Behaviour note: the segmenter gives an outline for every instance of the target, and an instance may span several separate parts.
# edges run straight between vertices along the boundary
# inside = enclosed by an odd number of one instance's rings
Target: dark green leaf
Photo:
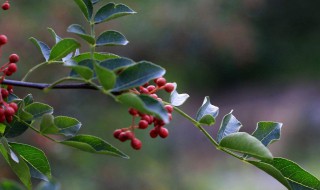
[[[90,20],[92,16],[93,10],[93,6],[91,0],[74,0],[75,2],[78,6],[84,15],[87,20],[90,21]]]
[[[91,44],[95,44],[95,39],[86,33],[82,26],[77,24],[73,24],[69,26],[67,30],[68,32],[76,34],[81,37],[81,38],[85,40]]]
[[[137,87],[146,83],[153,79],[158,78],[164,75],[166,71],[161,67],[150,62],[142,61],[143,62],[138,62],[138,63],[127,68],[119,74],[117,78],[115,87],[112,91],[117,92]]]
[[[97,137],[88,135],[78,135],[76,136],[71,138],[67,140],[60,142],[63,144],[82,150],[87,152],[99,154],[103,154],[115,156],[125,158],[129,158],[129,157],[111,145],[105,141]]]
[[[253,133],[252,136],[256,137],[259,140],[266,146],[267,146],[272,143],[272,142],[280,139],[280,135],[282,126],[282,123],[272,122],[259,122],[256,129]]]
[[[54,134],[58,133],[59,129],[55,126],[54,121],[54,116],[50,114],[46,114],[42,116],[40,126],[40,132],[43,134]]]
[[[6,129],[6,125],[2,123],[0,123],[0,137],[2,137],[5,132]]]
[[[108,3],[108,4],[100,8],[97,12],[95,16],[94,20],[96,24],[103,22],[123,16],[137,13],[127,6],[123,4]]]
[[[271,161],[266,162],[276,168],[277,168],[288,181],[291,185],[293,190],[319,190],[320,188],[320,181],[315,177],[311,174],[309,173],[300,166],[292,161],[282,158],[275,158]]]
[[[60,190],[61,186],[59,182],[51,180],[47,182],[45,181],[40,183],[36,189],[37,190]]]
[[[20,121],[15,117],[14,117],[12,122],[7,124],[7,127],[5,133],[5,137],[9,138],[13,138],[21,135],[30,127],[27,124],[21,121]]]
[[[77,119],[65,116],[58,116],[54,118],[54,122],[55,126],[59,129],[59,134],[63,134],[63,135],[71,137],[75,136],[80,129],[82,124],[77,120]]]
[[[164,105],[155,99],[147,95],[137,95],[130,93],[127,93],[117,96],[117,100],[123,104],[136,109],[144,113],[155,115],[157,117],[161,119],[166,123],[169,123],[169,119],[168,114],[165,108],[164,109]]]
[[[36,45],[37,47],[41,52],[46,61],[50,60],[49,59],[50,53],[51,51],[49,47],[43,42],[39,41],[36,39],[32,37],[30,39],[32,43]]]
[[[263,160],[272,160],[272,157],[273,158],[271,153],[259,140],[252,136],[244,132],[237,132],[224,137],[221,141],[219,145],[224,148],[234,151],[249,155],[258,159]]]
[[[273,177],[286,187],[287,189],[291,190],[291,186],[290,185],[286,179],[278,169],[274,167],[270,164],[259,161],[247,161],[251,164],[264,171],[268,174]]]
[[[224,137],[225,137],[231,134],[238,132],[242,126],[242,125],[232,114],[232,110],[229,114],[225,115],[221,124],[220,128],[218,132],[217,139],[219,143]]]
[[[39,149],[32,146],[26,144],[14,143],[9,143],[9,144],[15,152],[19,154],[29,165],[29,167],[30,167],[48,178],[51,178],[51,171],[49,163],[44,153]],[[36,177],[38,176],[34,176],[32,177]]]
[[[217,116],[219,112],[219,108],[215,106],[210,103],[210,99],[207,95],[204,100],[202,105],[199,109],[196,116],[196,119],[199,123],[204,124],[210,126],[214,124],[215,123],[215,119]]]
[[[5,179],[1,181],[0,185],[0,189],[3,190],[25,190],[20,184],[14,181]]]
[[[91,70],[92,72],[94,68],[93,65],[94,64],[93,60],[90,59],[86,59],[81,61],[78,63],[78,66],[85,67]],[[78,71],[72,70],[71,69],[70,76],[75,77],[79,76],[80,75],[76,72]],[[94,73],[93,74],[94,76]]]
[[[17,154],[19,161],[18,163],[11,159],[8,152],[4,147],[3,144],[0,144],[0,151],[3,156],[13,171],[18,177],[21,181],[27,188],[29,190],[31,190],[32,185],[31,182],[31,177],[30,173],[29,168],[25,161],[18,155]]]
[[[112,89],[114,87],[116,80],[116,76],[114,72],[110,70],[100,66],[100,65],[95,64],[95,69],[97,76],[98,79],[103,88],[106,90]]]
[[[8,103],[13,102],[18,102],[22,100],[17,96],[15,94],[11,93],[11,95],[10,93],[7,99],[7,101]]]
[[[177,89],[177,85],[176,83],[172,83],[174,84],[174,90],[171,94],[170,97],[170,101],[171,105],[175,106],[179,106],[183,105],[186,100],[190,97],[189,95],[185,93],[181,94],[178,93],[176,89]]]
[[[87,80],[91,79],[92,77],[93,79],[94,74],[93,70],[86,66],[82,66],[78,65],[79,66],[69,66],[69,67],[83,78]]]
[[[122,58],[110,59],[106,60],[102,62],[100,62],[100,66],[101,66],[108,69],[116,71],[122,69],[123,69],[136,63],[132,60],[127,58],[121,57]]]
[[[128,41],[124,35],[119,32],[115,31],[106,31],[99,35],[98,39],[97,37],[96,45],[99,46],[108,46],[123,45],[127,45],[129,41]]]
[[[103,61],[109,59],[113,59],[118,58],[120,57],[114,54],[108,53],[101,53],[95,52],[94,55],[94,59],[98,61]],[[79,55],[72,58],[74,60],[79,63],[80,62],[84,60],[91,59],[91,53],[87,52],[89,53],[83,53]]]
[[[78,48],[80,47],[80,45],[76,40],[72,39],[63,39],[55,45],[52,49],[50,54],[49,61],[55,61],[59,60],[63,58],[74,51]]]
[[[62,40],[62,38],[56,34],[56,33],[52,28],[48,28],[49,31],[52,36],[55,40],[55,44],[56,44]]]
[[[34,99],[33,101],[33,97],[32,94],[28,94],[27,96],[23,98],[24,104],[26,106],[32,103],[33,103]]]
[[[53,112],[53,108],[50,106],[49,105],[38,102],[35,102],[25,107],[25,111],[26,111],[31,114],[33,115],[33,119],[39,118],[40,117],[44,115],[45,114],[52,114]]]

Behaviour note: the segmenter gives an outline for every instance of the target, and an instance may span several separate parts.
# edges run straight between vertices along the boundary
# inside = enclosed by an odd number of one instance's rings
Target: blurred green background
[[[274,156],[286,157],[295,161],[320,178],[319,153],[320,116],[320,91],[319,87],[320,71],[320,15],[318,11],[320,1],[282,0],[183,0],[141,1],[117,0],[128,5],[139,14],[115,20],[97,27],[98,31],[112,29],[121,31],[131,43],[125,47],[107,47],[99,50],[114,53],[137,60],[148,60],[165,67],[167,71],[166,78],[179,84],[178,91],[187,92],[191,97],[182,109],[194,116],[206,95],[211,97],[212,103],[220,107],[220,116],[215,127],[207,129],[213,134],[217,132],[222,116],[234,108],[234,114],[244,125],[243,131],[252,132],[259,120],[279,121],[284,123],[281,141],[270,146]],[[149,139],[147,130],[138,133],[139,138],[143,140],[143,147],[141,151],[133,151],[128,143],[121,143],[112,137],[113,130],[127,126],[131,123],[126,107],[114,103],[112,99],[93,91],[77,90],[55,90],[46,94],[40,91],[16,87],[16,94],[24,96],[31,92],[36,100],[45,102],[55,107],[55,115],[63,114],[78,118],[84,124],[80,132],[96,135],[108,141],[131,156],[129,160],[89,154],[49,142],[30,131],[24,136],[13,140],[27,142],[43,149],[48,156],[52,166],[52,173],[62,184],[62,190],[105,190],[131,189],[136,190],[168,190],[177,189],[192,190],[196,189],[231,190],[285,190],[283,186],[264,173],[251,166],[246,165],[216,150],[200,132],[187,121],[175,113],[174,120],[169,126],[170,134],[168,139]],[[20,79],[33,66],[42,62],[41,55],[27,38],[33,36],[52,45],[53,41],[46,27],[52,27],[61,37],[76,37],[66,32],[66,28],[73,23],[84,24],[82,15],[71,0],[50,0],[32,1],[11,1],[12,9],[7,12],[0,11],[0,33],[8,36],[10,43],[4,48],[1,63],[4,63],[6,55],[16,51],[21,57],[18,73],[11,78]],[[51,65],[33,74],[29,81],[40,82],[50,82],[70,72],[61,66]],[[5,162],[0,160],[0,178],[15,178]],[[84,46],[80,51],[87,51]]]

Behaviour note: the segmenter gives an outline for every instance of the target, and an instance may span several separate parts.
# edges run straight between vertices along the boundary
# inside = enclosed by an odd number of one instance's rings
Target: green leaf
[[[10,94],[9,95],[7,99],[8,104],[9,103],[12,102],[20,102],[21,100],[19,97],[12,93]]]
[[[166,71],[161,67],[150,62],[142,61],[143,62],[138,62],[138,63],[127,68],[119,74],[117,78],[115,87],[112,91],[117,92],[129,89],[140,86],[148,82],[153,79],[158,78],[164,75]]]
[[[290,190],[292,189],[290,185],[286,179],[279,170],[270,164],[259,161],[246,161],[253,165],[262,170],[268,174],[273,177],[286,187],[286,188]]]
[[[19,161],[18,163],[11,159],[8,152],[4,147],[3,144],[0,144],[0,151],[3,156],[13,171],[18,177],[25,186],[26,186],[28,190],[31,190],[32,188],[30,171],[28,166],[24,160],[18,155],[17,154]]]
[[[67,140],[60,142],[61,143],[81,150],[84,151],[97,154],[103,154],[115,156],[125,158],[129,158],[129,157],[111,145],[105,141],[97,137],[88,135],[78,135],[76,136],[71,138]]]
[[[56,33],[52,28],[48,28],[48,30],[52,36],[55,40],[55,44],[56,44],[62,40],[62,38],[56,34]]]
[[[93,70],[86,66],[82,66],[78,65],[79,66],[67,66],[69,67],[83,78],[87,80],[91,79],[92,77],[93,79],[94,74]]]
[[[104,22],[120,17],[132,14],[133,14],[137,13],[127,6],[123,4],[108,3],[108,4],[100,8],[97,12],[95,16],[94,20],[96,24]]]
[[[114,72],[105,68],[100,66],[100,65],[95,64],[95,69],[97,76],[98,79],[103,88],[106,90],[112,89],[114,87],[116,80],[116,76]]]
[[[256,137],[259,140],[266,146],[267,146],[272,143],[272,142],[280,139],[282,124],[283,123],[271,122],[258,122],[256,130],[253,132],[252,136]]]
[[[46,61],[50,60],[49,59],[50,53],[51,51],[49,47],[45,43],[38,40],[32,37],[30,38],[29,38],[34,45],[36,45],[36,46],[41,52]]]
[[[138,95],[130,93],[126,93],[118,96],[117,95],[117,100],[121,103],[128,106],[136,109],[143,113],[151,114],[161,119],[166,123],[169,123],[169,119],[168,114],[162,103],[148,95]]]
[[[87,60],[83,60],[78,63],[78,65],[74,66],[74,65],[69,67],[72,67],[70,68],[78,66],[81,67],[86,67],[86,68],[91,70],[93,76],[91,76],[91,79],[94,75],[93,71],[94,67],[93,68],[94,61],[90,59],[85,59]],[[75,70],[71,70],[70,75],[70,76],[75,77],[79,76],[79,69],[78,72]],[[81,74],[81,71],[80,72]]]
[[[13,138],[21,135],[30,127],[27,124],[21,121],[20,121],[15,117],[13,117],[13,121],[10,123],[5,124],[7,125],[5,133],[5,137],[9,138]]]
[[[199,109],[196,116],[196,119],[199,123],[204,124],[210,126],[214,124],[215,123],[215,119],[217,116],[219,112],[219,108],[215,106],[210,103],[210,99],[207,95],[204,100],[202,105]]]
[[[60,183],[54,180],[49,180],[51,181],[44,181],[40,183],[36,189],[37,190],[60,190],[61,188],[61,187]]]
[[[91,36],[87,34],[81,25],[75,24],[71,24],[73,25],[70,25],[67,29],[68,32],[76,34],[80,37],[86,41],[91,44],[95,44],[95,39]]]
[[[238,133],[234,133],[227,136],[222,139],[219,145],[224,148],[234,151],[249,155],[258,159],[263,160],[272,160],[273,157],[271,153],[259,140],[252,136],[244,132],[236,132]]]
[[[46,180],[50,178],[51,178],[51,171],[49,163],[44,153],[44,152],[39,149],[32,146],[26,144],[14,143],[9,143],[9,144],[13,150],[21,156],[29,165],[29,167],[36,171],[36,175],[32,175],[34,177]],[[40,175],[42,177],[39,177],[39,173]]]
[[[2,123],[0,123],[0,137],[2,137],[5,132],[6,129],[6,125]]]
[[[26,106],[32,103],[33,103],[34,99],[33,101],[33,97],[32,94],[28,94],[27,96],[23,98],[24,104]]]
[[[39,118],[40,117],[44,115],[45,114],[52,114],[53,112],[53,108],[50,106],[49,105],[38,102],[33,102],[35,103],[29,104],[29,105],[25,107],[25,111],[26,111],[31,114],[33,115],[33,119]]]
[[[75,136],[80,129],[82,124],[77,119],[65,116],[58,116],[54,118],[54,125],[59,129],[58,134],[64,134],[62,135],[71,137]]]
[[[25,190],[20,184],[14,181],[6,179],[2,180],[1,179],[0,188],[2,190]]]
[[[122,57],[120,58],[110,59],[100,62],[100,66],[101,66],[108,69],[112,70],[117,71],[121,69],[123,69],[136,63],[132,60],[127,58]]]
[[[189,95],[185,93],[181,94],[178,93],[176,89],[177,89],[177,85],[176,83],[172,83],[174,84],[174,90],[171,94],[170,97],[170,101],[171,105],[175,106],[179,106],[183,105],[186,100],[190,97]]]
[[[40,132],[43,134],[54,134],[58,133],[59,129],[55,126],[54,121],[54,116],[50,114],[46,114],[42,116],[40,124]]]
[[[242,126],[242,125],[232,114],[233,111],[232,110],[229,114],[225,115],[221,124],[220,128],[218,132],[217,137],[218,142],[220,142],[222,139],[231,134],[238,132]]]
[[[93,6],[91,0],[74,0],[75,2],[78,6],[84,15],[87,20],[90,21],[90,20],[92,16],[93,10]]]
[[[294,162],[283,158],[275,158],[271,161],[267,162],[268,163],[279,170],[285,178],[286,178],[293,188],[293,190],[319,190],[320,188],[320,181],[315,177],[300,166]]]
[[[115,31],[106,31],[99,35],[98,39],[97,37],[96,45],[99,46],[110,46],[123,45],[123,46],[128,44],[129,42],[124,35],[119,32]]]
[[[98,61],[103,61],[109,59],[113,59],[118,58],[120,57],[114,54],[108,53],[103,53],[95,52],[94,55],[94,59]],[[92,57],[91,58],[91,53],[87,52],[88,53],[83,53],[72,58],[75,61],[79,63],[80,62],[84,60],[91,59]]]
[[[80,45],[76,40],[69,38],[71,39],[66,39],[68,38],[64,39],[59,42],[54,46],[53,47],[50,54],[49,61],[55,61],[60,60],[80,47]]]

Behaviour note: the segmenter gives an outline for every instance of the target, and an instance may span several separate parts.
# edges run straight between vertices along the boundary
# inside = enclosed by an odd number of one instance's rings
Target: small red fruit
[[[139,128],[142,129],[146,129],[148,127],[149,123],[148,121],[144,120],[140,120],[139,124]]]
[[[126,132],[121,132],[118,138],[121,142],[126,142],[124,141],[128,140],[128,136],[127,136]]]
[[[10,107],[14,109],[15,113],[16,112],[18,111],[18,107],[16,103],[12,102],[9,104]]]
[[[16,54],[11,54],[9,57],[9,62],[12,63],[17,63],[19,60],[19,56]]]
[[[8,123],[11,123],[13,120],[13,116],[7,116],[6,119]]]
[[[134,137],[131,141],[131,147],[136,150],[137,150],[141,149],[142,145],[141,141],[139,139],[135,138]]]
[[[147,88],[148,91],[150,92],[156,89],[157,88],[153,85],[149,85]]]
[[[168,137],[169,133],[167,129],[163,127],[162,126],[159,130],[159,136],[163,138],[164,138]]]
[[[7,2],[6,2],[2,4],[2,9],[5,10],[9,10],[10,8],[10,4]]]
[[[157,79],[156,78],[155,84],[156,82],[157,86],[161,87],[165,85],[166,83],[166,79],[162,77],[161,77]]]
[[[174,88],[175,88],[173,83],[167,83],[164,88],[166,92],[167,91],[169,93],[173,92]]]
[[[150,133],[149,133],[151,138],[156,138],[158,135],[158,130],[156,130],[155,128],[151,130]]]
[[[17,65],[14,63],[10,63],[8,67],[8,72],[15,73],[17,70]]]
[[[2,98],[6,98],[10,95],[9,94],[8,90],[7,90],[3,88],[1,88],[1,92]]]
[[[9,107],[6,107],[5,111],[5,115],[6,117],[13,116],[15,114],[15,110],[11,107],[7,106]]]
[[[165,109],[169,112],[167,113],[172,113],[173,111],[173,106],[169,105],[165,105]]]
[[[128,111],[130,115],[135,116],[137,116],[138,115],[138,111],[136,109],[132,108],[131,107]]]
[[[118,139],[120,134],[122,131],[121,129],[118,129],[113,132],[113,136],[117,139]]]
[[[0,46],[6,44],[7,42],[7,37],[4,35],[0,35]]]

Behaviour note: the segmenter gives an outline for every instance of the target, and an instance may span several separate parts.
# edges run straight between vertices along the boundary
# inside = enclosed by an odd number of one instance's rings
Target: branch
[[[41,89],[41,90],[46,88],[50,86],[52,84],[43,83],[39,83],[27,82],[12,80],[5,79],[2,83],[3,84],[15,86],[25,87],[30,88]],[[54,86],[53,89],[84,89],[97,90],[97,88],[88,84],[84,83],[72,83],[70,84],[59,84]]]

